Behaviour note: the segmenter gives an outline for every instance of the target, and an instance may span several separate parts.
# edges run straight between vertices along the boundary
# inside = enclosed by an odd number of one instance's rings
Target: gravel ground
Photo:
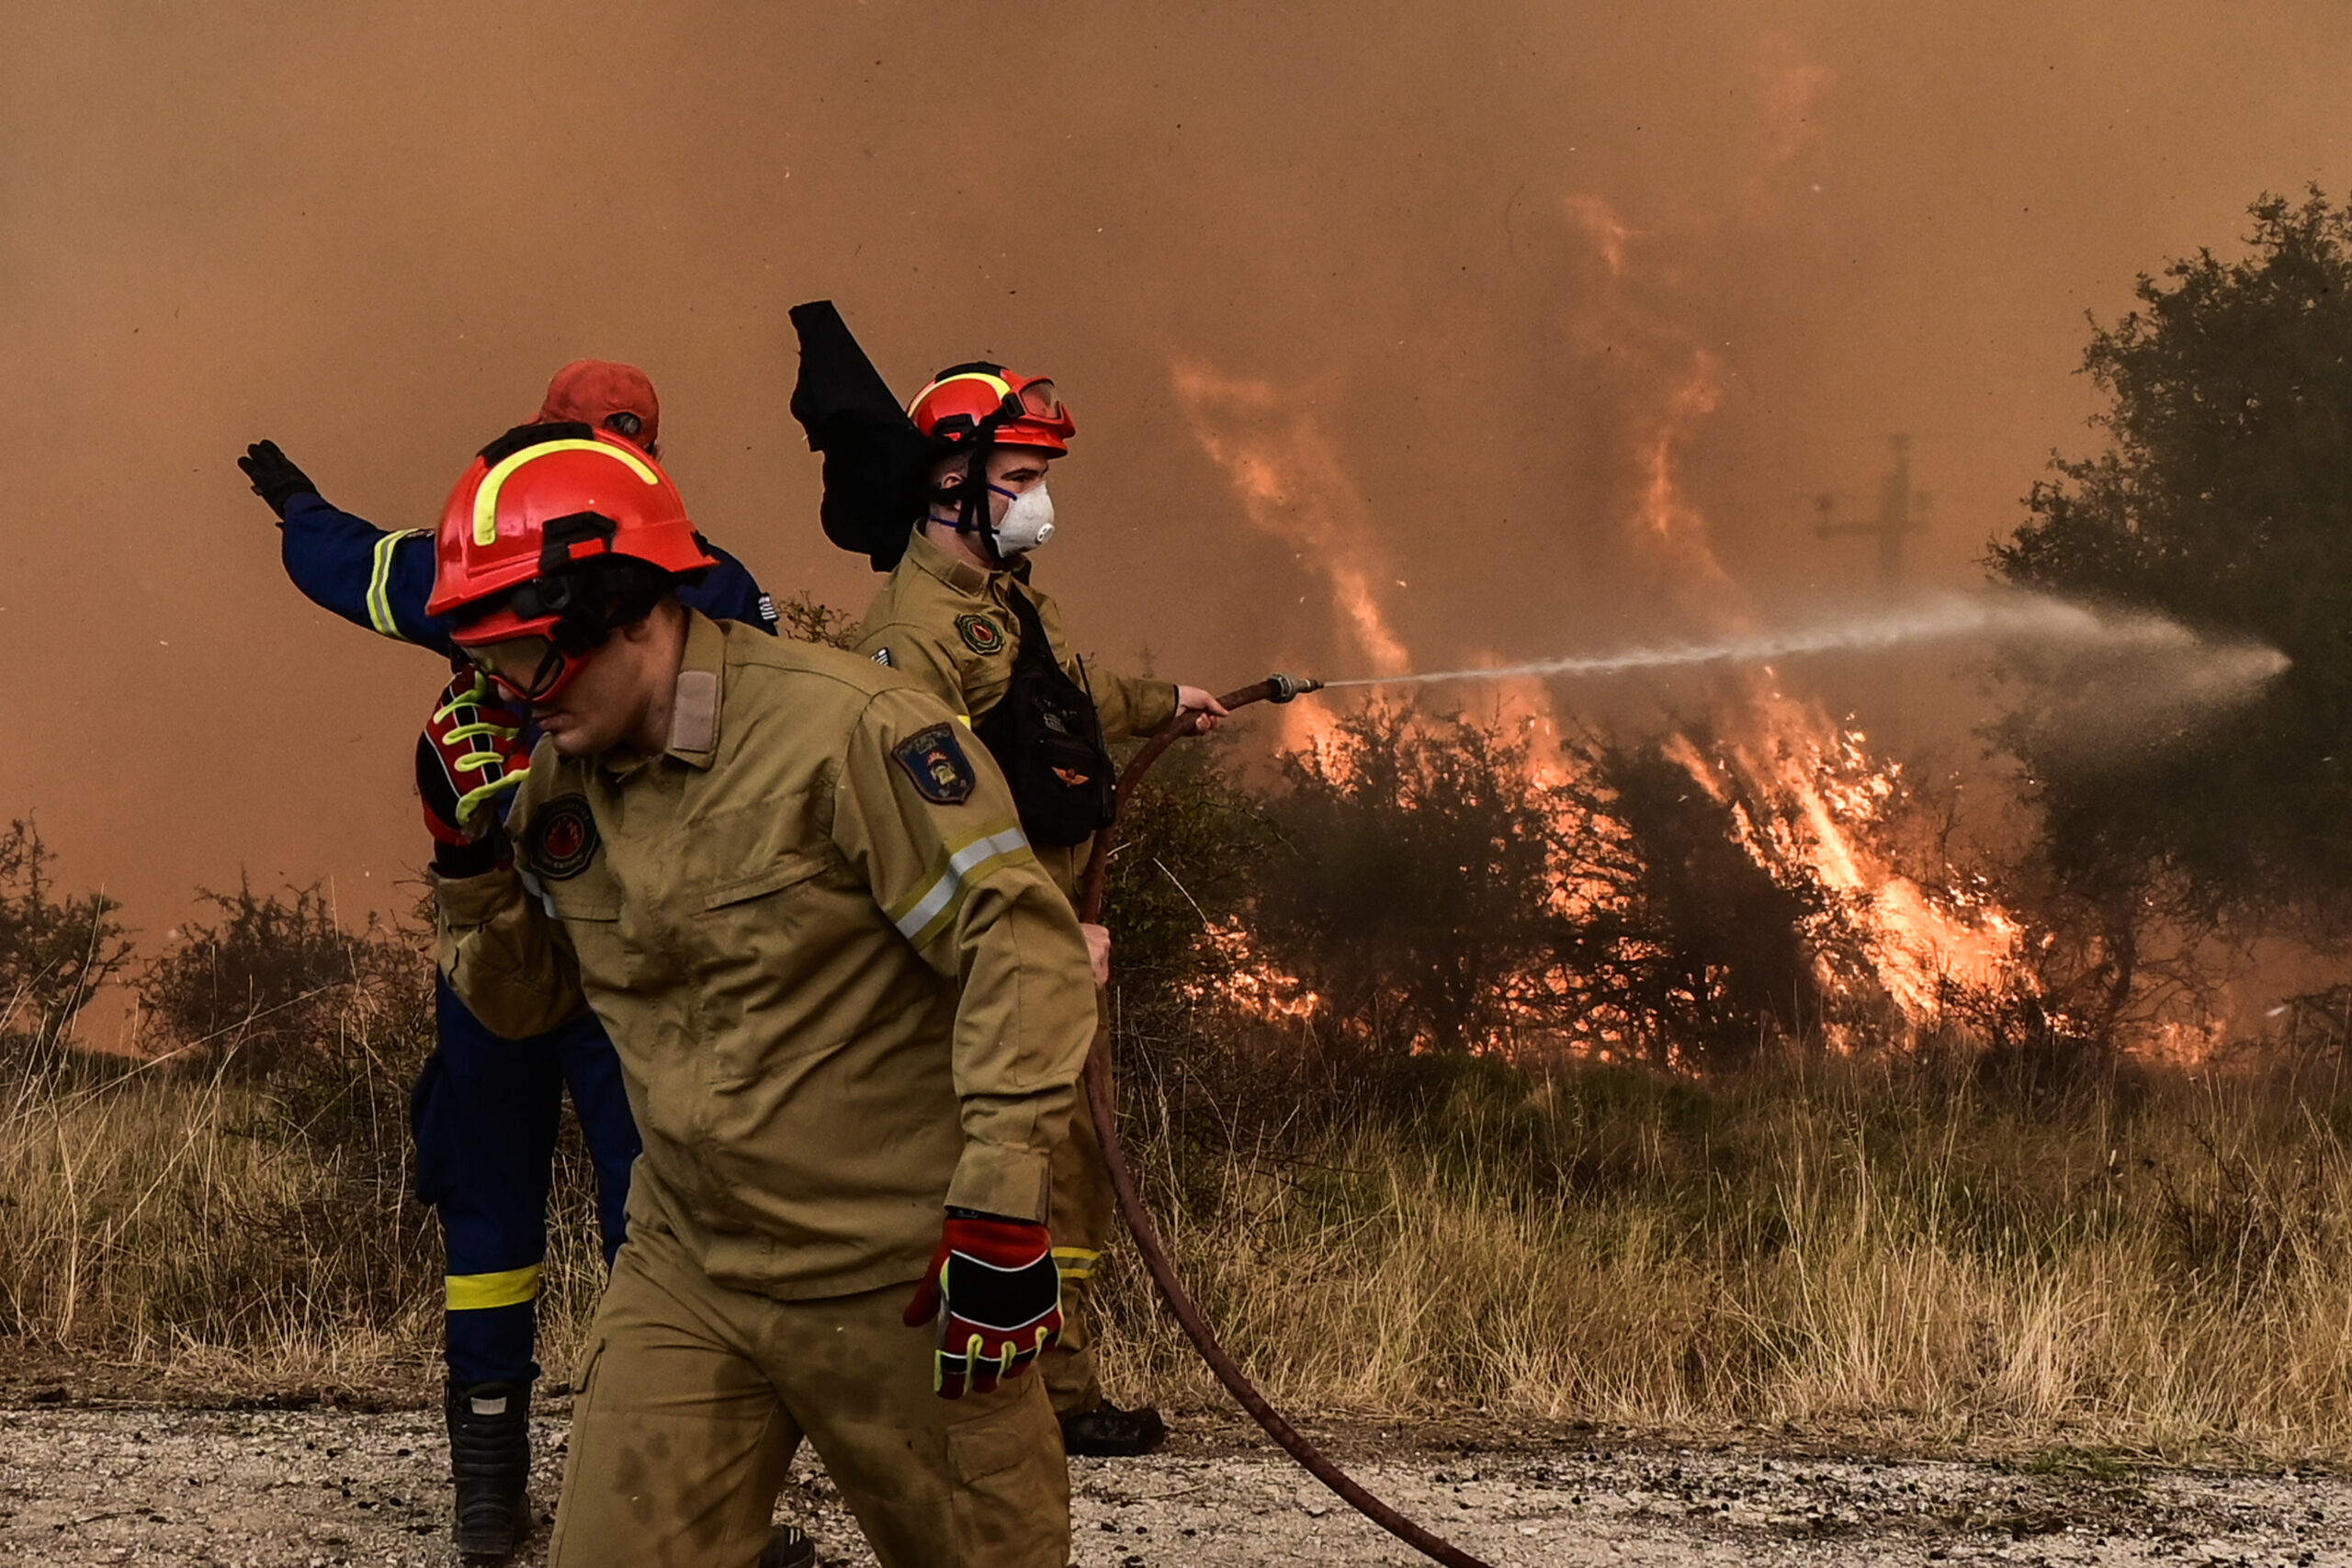
[[[1541,1564],[1771,1563],[2272,1564],[2352,1563],[2352,1481],[2334,1476],[2084,1468],[2042,1472],[1952,1462],[1883,1461],[1715,1451],[1558,1447],[1416,1454],[1406,1443],[1362,1432],[1341,1439],[1374,1491],[1499,1568]],[[445,1453],[434,1412],[37,1406],[0,1410],[0,1562],[62,1565],[121,1563],[310,1568],[336,1564],[447,1564]],[[1185,1423],[1169,1451],[1147,1460],[1076,1466],[1076,1561],[1087,1568],[1255,1568],[1280,1563],[1408,1563],[1422,1561],[1360,1519],[1279,1457],[1231,1426]],[[806,1463],[778,1510],[815,1529],[829,1564],[871,1564],[830,1485]],[[552,1508],[565,1427],[560,1417],[540,1423],[537,1502]],[[520,1562],[543,1562],[544,1533]]]

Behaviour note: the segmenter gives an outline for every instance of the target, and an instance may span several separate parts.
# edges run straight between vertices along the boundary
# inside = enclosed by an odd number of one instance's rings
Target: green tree
[[[2120,1007],[2134,987],[2134,953],[2149,913],[2207,926],[2251,909],[2338,905],[2352,884],[2352,216],[2315,190],[2300,206],[2272,196],[2255,204],[2247,254],[2228,261],[2203,250],[2138,283],[2139,308],[2093,333],[2083,366],[2109,400],[2095,423],[2109,439],[2106,451],[2053,464],[2028,498],[2029,520],[1991,552],[1989,566],[2010,582],[2085,600],[2160,612],[2199,630],[2257,640],[2286,653],[2292,666],[2241,705],[2083,744],[2091,705],[2064,700],[2082,671],[2050,669],[2029,680],[1998,733],[2026,765],[2056,881],[2106,925],[2109,1001]]]

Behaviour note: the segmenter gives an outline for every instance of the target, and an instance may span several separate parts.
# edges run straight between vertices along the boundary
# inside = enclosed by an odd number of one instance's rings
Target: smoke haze
[[[67,886],[106,886],[154,942],[198,886],[331,878],[345,913],[405,902],[391,885],[426,857],[405,774],[435,661],[331,620],[285,583],[267,515],[232,465],[247,440],[275,436],[335,502],[388,526],[427,525],[469,452],[533,409],[550,370],[582,355],[640,362],[662,388],[670,464],[698,519],[769,586],[861,610],[879,581],[818,533],[815,466],[789,419],[791,303],[831,296],[902,394],[941,365],[985,354],[1057,378],[1081,431],[1053,487],[1068,525],[1041,563],[1084,647],[1220,688],[1282,666],[1330,674],[1535,660],[1570,649],[1729,636],[1871,594],[1870,544],[1815,536],[1816,491],[1867,513],[1892,432],[1907,432],[1935,523],[1911,550],[1914,586],[1964,585],[2052,448],[2085,446],[2084,312],[2116,315],[2138,270],[2237,234],[2257,192],[2352,184],[2352,38],[2336,0],[1979,1],[1963,7],[1690,0],[1632,8],[1536,3],[1088,6],[981,16],[902,3],[327,6],[18,2],[2,12],[0,359],[14,412],[0,545],[0,817],[35,813]]]

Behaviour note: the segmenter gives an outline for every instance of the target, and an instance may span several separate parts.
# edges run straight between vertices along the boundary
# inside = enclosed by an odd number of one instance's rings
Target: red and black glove
[[[908,1327],[935,1323],[934,1392],[951,1400],[967,1392],[989,1393],[1002,1380],[1016,1377],[1061,1335],[1058,1274],[1046,1228],[1043,1224],[950,1210],[929,1274],[902,1316]]]
[[[495,864],[503,850],[501,818],[503,802],[528,774],[527,716],[499,695],[485,673],[469,667],[456,673],[439,695],[416,748],[416,781],[427,829],[436,841],[435,867],[449,875],[478,874]]]

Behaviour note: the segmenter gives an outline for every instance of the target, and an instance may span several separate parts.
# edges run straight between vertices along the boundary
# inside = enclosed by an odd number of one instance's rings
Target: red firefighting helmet
[[[454,639],[468,646],[553,632],[564,616],[542,594],[516,592],[604,557],[638,560],[673,579],[718,565],[690,520],[678,491],[660,465],[635,445],[604,430],[569,422],[520,427],[486,447],[457,482],[446,504],[436,540],[436,579],[427,613],[459,618]]]
[[[989,436],[994,445],[1038,447],[1058,455],[1066,452],[1076,427],[1048,377],[1025,378],[994,364],[976,362],[942,370],[909,404],[909,417],[924,435],[941,438],[959,446],[974,437],[992,416],[997,419]]]
[[[579,422],[616,432],[650,451],[659,449],[660,405],[653,385],[644,371],[627,363],[585,358],[565,365],[550,380],[541,407],[532,423]]]

